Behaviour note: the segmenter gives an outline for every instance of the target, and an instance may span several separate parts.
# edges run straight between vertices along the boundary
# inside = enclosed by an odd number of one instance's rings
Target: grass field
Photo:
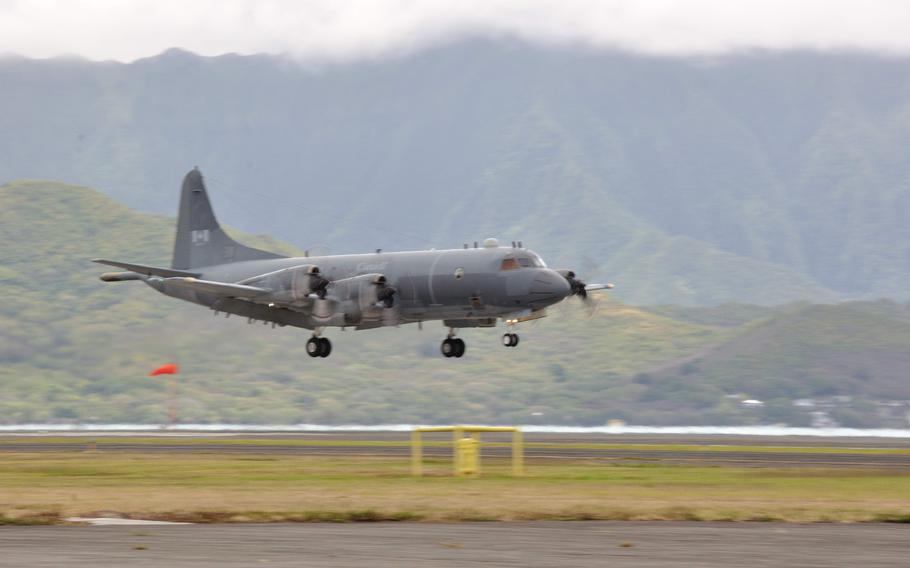
[[[279,521],[347,521],[394,520],[451,521],[569,519],[783,521],[910,521],[910,476],[871,469],[789,469],[610,464],[592,461],[528,463],[525,477],[510,478],[507,460],[484,459],[484,476],[474,479],[449,477],[449,462],[427,459],[425,478],[411,478],[407,458],[351,456],[333,457],[209,453],[201,454],[106,453],[99,452],[0,452],[0,523],[56,522],[68,516],[116,515],[202,522]]]
[[[93,446],[103,449],[105,445],[113,446],[122,444],[158,446],[195,446],[201,444],[211,447],[223,446],[316,447],[359,447],[368,448],[397,447],[410,447],[411,442],[407,440],[338,440],[259,438],[216,438],[132,436],[128,437],[96,437],[48,436],[8,437],[0,436],[0,445],[30,445],[36,443]],[[683,453],[692,452],[706,452],[729,453],[739,452],[760,453],[808,454],[899,455],[910,455],[910,448],[858,447],[827,447],[748,445],[724,443],[706,444],[609,443],[597,442],[525,442],[523,447],[541,449],[556,449],[650,451]],[[452,440],[424,439],[421,444],[425,447],[451,448]],[[484,440],[484,447],[510,447],[510,442]]]

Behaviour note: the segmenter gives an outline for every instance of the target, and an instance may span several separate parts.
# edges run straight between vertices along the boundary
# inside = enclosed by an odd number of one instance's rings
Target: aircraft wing
[[[199,277],[200,273],[191,272],[166,268],[149,266],[145,265],[128,263],[104,259],[93,259],[92,262],[103,264],[120,268],[133,272],[149,276],[158,276],[163,278],[180,277]]]
[[[272,290],[253,286],[244,285],[203,280],[199,280],[193,277],[173,277],[164,279],[165,285],[170,288],[183,288],[227,298],[243,298],[252,299],[272,294]]]

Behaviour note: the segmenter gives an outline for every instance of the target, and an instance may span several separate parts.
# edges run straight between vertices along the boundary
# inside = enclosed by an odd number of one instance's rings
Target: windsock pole
[[[171,428],[177,423],[177,413],[178,407],[176,375],[177,375],[179,368],[175,363],[170,363],[159,367],[152,371],[149,376],[154,377],[160,375],[168,375],[167,378],[168,418],[165,428]]]
[[[168,428],[173,428],[177,421],[177,407],[178,403],[177,392],[176,375],[172,374],[167,376],[168,404]]]

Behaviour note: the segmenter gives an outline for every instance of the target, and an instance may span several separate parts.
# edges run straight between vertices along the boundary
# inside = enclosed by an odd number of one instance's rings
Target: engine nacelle
[[[300,265],[254,277],[242,282],[242,284],[270,289],[273,293],[267,298],[271,302],[283,305],[293,305],[300,304],[311,294],[324,295],[328,282],[320,273],[319,267],[313,265]]]
[[[344,314],[346,325],[356,325],[368,321],[381,320],[383,315],[384,301],[387,301],[389,288],[386,278],[381,274],[367,274],[332,282],[328,288],[329,297],[338,303],[336,309]]]

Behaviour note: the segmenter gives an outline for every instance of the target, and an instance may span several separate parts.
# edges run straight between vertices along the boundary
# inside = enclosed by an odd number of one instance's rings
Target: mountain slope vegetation
[[[909,398],[900,374],[910,357],[907,307],[891,302],[865,302],[826,306],[680,308],[676,307],[636,308],[605,297],[590,320],[573,300],[553,309],[549,318],[521,326],[522,346],[512,351],[499,346],[499,330],[464,330],[469,351],[463,360],[443,359],[437,351],[445,329],[437,324],[357,332],[331,332],[335,350],[331,358],[314,360],[304,354],[305,330],[248,325],[243,318],[214,317],[210,310],[164,297],[138,282],[104,284],[96,278],[105,269],[88,261],[98,256],[167,265],[173,236],[173,219],[137,213],[88,188],[38,181],[17,181],[0,187],[0,422],[161,422],[165,416],[165,384],[145,373],[165,361],[180,362],[180,415],[184,421],[267,423],[444,423],[451,422],[601,424],[615,417],[639,424],[727,424],[775,421],[808,422],[809,414],[790,405],[791,398],[848,394],[858,401]],[[294,249],[265,237],[236,233],[240,240],[259,247],[295,255]],[[777,400],[765,411],[746,411],[738,404],[742,394]],[[881,424],[873,411],[850,415],[866,424]]]
[[[334,252],[455,246],[489,236],[523,241],[553,263],[620,284],[615,297],[636,304],[714,305],[727,302],[776,304],[797,300],[826,301],[848,298],[910,298],[910,164],[903,149],[910,146],[910,59],[845,53],[765,53],[708,59],[658,58],[577,48],[532,46],[512,41],[472,40],[392,58],[316,65],[270,56],[201,57],[177,50],[127,64],[60,59],[0,58],[0,181],[22,178],[60,179],[95,187],[131,207],[150,213],[173,213],[180,177],[195,164],[202,167],[221,217],[246,231],[267,232],[300,248],[327,247]]]
[[[910,381],[907,376],[910,365],[910,310],[891,301],[829,305],[813,305],[795,306],[775,317],[765,318],[745,327],[733,338],[686,362],[688,373],[717,381],[733,390],[747,391],[761,398],[776,396],[798,398],[865,393],[881,399],[889,398],[910,399]],[[787,374],[780,374],[780,361],[788,361]],[[831,383],[830,376],[840,376],[841,380]]]

